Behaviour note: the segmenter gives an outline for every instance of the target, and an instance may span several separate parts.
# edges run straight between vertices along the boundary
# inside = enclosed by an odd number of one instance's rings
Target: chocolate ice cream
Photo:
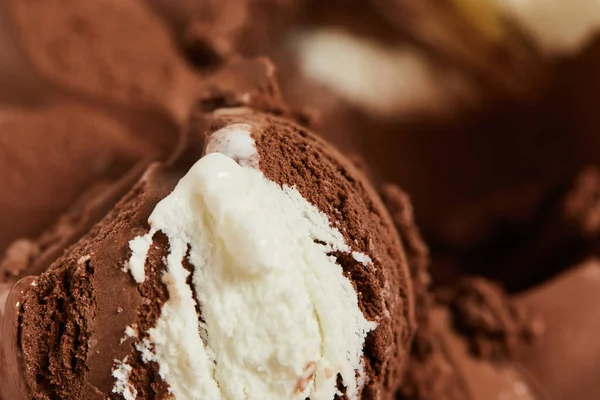
[[[600,354],[600,342],[597,337],[600,330],[600,261],[593,257],[570,269],[554,279],[519,296],[517,300],[536,314],[539,319],[536,327],[539,335],[538,339],[518,353],[518,362],[538,383],[546,392],[549,399],[574,399],[589,400],[596,399],[600,391],[600,383],[597,378],[600,372],[597,360]]]
[[[38,238],[21,238],[14,241],[5,249],[4,256],[0,258],[0,285],[6,284],[8,288],[18,280],[28,275],[38,275],[46,270],[68,247],[76,242],[90,230],[92,226],[99,222],[130,189],[146,169],[148,162],[141,161],[121,177],[113,181],[106,179],[99,181],[88,188],[58,220],[41,234]]]
[[[486,275],[502,282],[507,289],[514,292],[523,290],[547,280],[589,257],[597,252],[597,242],[600,235],[600,173],[595,165],[588,165],[582,169],[560,193],[554,193],[546,198],[536,212],[533,221],[518,234],[506,240],[501,239],[463,259],[464,270],[483,271]],[[498,255],[490,258],[490,254]]]
[[[194,97],[194,90],[197,79],[180,55],[165,26],[142,2],[133,1],[119,2],[104,0],[90,2],[70,1],[53,1],[35,2],[20,0],[10,0],[2,3],[2,38],[7,44],[0,49],[5,52],[0,69],[3,86],[17,93],[28,92],[30,100],[39,102],[45,100],[54,101],[75,96],[79,102],[95,102],[96,106],[107,106],[114,105],[153,112],[177,122],[184,122]]]
[[[600,141],[596,138],[600,7],[592,1],[550,1],[543,8],[533,1],[298,0],[114,1],[7,0],[0,5],[0,224],[0,400],[51,399],[144,399],[553,400],[598,398],[598,302],[600,218]],[[321,137],[350,154],[343,155]]]
[[[153,143],[151,136],[142,136],[117,120],[97,109],[80,106],[56,106],[42,109],[28,110],[6,110],[0,117],[0,185],[2,192],[0,199],[0,252],[12,241],[19,238],[34,238],[53,222],[89,187],[100,181],[115,180],[137,163],[143,160],[147,163],[154,158],[160,157],[164,149]]]
[[[431,396],[422,398],[437,399],[444,399],[493,400],[499,399],[516,400],[534,400],[543,399],[534,384],[528,381],[527,375],[522,373],[518,367],[511,362],[493,361],[473,356],[466,341],[452,329],[448,311],[443,309],[435,309],[432,313],[432,325],[437,334],[440,341],[440,362],[447,363],[445,371],[443,364],[439,366],[443,374],[449,375],[446,389],[447,393],[431,393]],[[432,382],[433,386],[434,388],[437,382]]]
[[[268,54],[269,49],[280,45],[281,37],[289,30],[306,1],[302,0],[229,0],[225,2],[217,0],[189,1],[149,0],[149,4],[168,24],[173,30],[181,46],[191,62],[197,67],[202,69],[218,67],[236,55],[255,56]]]
[[[179,398],[333,398],[339,390],[349,398],[391,399],[401,381],[415,324],[412,284],[403,249],[388,213],[367,181],[338,152],[306,130],[285,119],[242,108],[226,108],[198,116],[190,126],[190,137],[208,134],[203,157],[188,170],[155,164],[105,219],[38,277],[28,277],[14,288],[8,300],[3,324],[2,351],[3,398],[160,398],[169,395]]]
[[[536,400],[544,399],[536,381],[521,367],[517,360],[522,351],[530,345],[535,335],[528,309],[507,296],[499,286],[480,278],[467,278],[457,285],[438,294],[438,301],[445,303],[434,305],[419,326],[405,383],[400,390],[399,398],[405,400],[463,400],[529,399]]]
[[[467,399],[482,400],[502,398],[513,399],[558,400],[575,398],[584,400],[597,398],[600,388],[597,381],[597,360],[600,349],[597,338],[599,317],[598,306],[598,285],[600,281],[600,263],[594,256],[545,283],[516,296],[510,298],[496,286],[479,278],[466,280],[460,285],[439,295],[447,302],[448,307],[435,306],[425,324],[420,324],[416,342],[421,344],[420,351],[413,355],[406,382],[401,391],[401,399]]]

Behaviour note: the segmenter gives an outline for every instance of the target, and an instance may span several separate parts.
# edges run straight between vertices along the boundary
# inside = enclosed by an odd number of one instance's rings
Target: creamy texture
[[[305,200],[295,188],[279,185],[266,179],[258,169],[248,167],[250,160],[258,161],[255,152],[249,152],[250,126],[235,123],[214,133],[207,147],[208,154],[198,161],[170,194],[157,205],[149,219],[150,233],[131,241],[132,256],[127,266],[138,283],[145,279],[144,264],[153,235],[160,230],[169,239],[170,251],[166,261],[167,269],[162,279],[169,291],[169,300],[163,305],[158,323],[137,346],[146,361],[157,361],[159,372],[176,399],[333,399],[337,391],[337,376],[341,376],[348,398],[356,399],[364,382],[361,364],[365,337],[377,324],[366,320],[360,310],[356,291],[330,252],[346,252],[367,266],[371,258],[348,248],[340,231],[331,226],[327,216]],[[190,273],[182,263],[187,253],[194,268],[190,285],[188,279]],[[201,320],[196,311],[197,304],[202,311]],[[219,151],[235,157],[239,163]]]
[[[258,157],[253,140],[251,136],[251,125],[240,123],[229,125],[212,134],[210,140],[207,144],[205,152],[207,154],[218,152],[227,156],[238,162],[241,166],[247,166],[255,168],[258,167]]]
[[[364,265],[365,266],[369,266],[372,262],[371,258],[363,253],[357,252],[355,250],[352,254],[353,258],[358,262]]]
[[[129,379],[132,371],[132,367],[127,364],[127,356],[122,362],[116,362],[116,367],[113,371],[113,376],[116,380],[115,384],[112,391],[114,393],[121,394],[125,400],[133,400],[137,398],[137,390],[130,384]]]
[[[294,43],[303,73],[309,78],[323,85],[353,104],[365,108],[371,113],[383,116],[390,116],[416,111],[443,108],[448,100],[443,91],[454,90],[460,93],[462,83],[456,77],[444,76],[434,69],[426,57],[413,48],[405,47],[387,47],[377,42],[335,30],[323,29],[301,34]]]
[[[595,0],[494,0],[505,12],[516,19],[540,44],[547,52],[567,55],[576,53],[597,33],[600,27],[600,1]]]
[[[129,271],[137,283],[143,283],[145,280],[144,268],[145,258],[133,257],[124,265],[123,270],[125,272]],[[144,236],[137,237],[130,241],[130,248],[134,254],[146,254],[148,251],[152,243],[152,238],[146,235]]]

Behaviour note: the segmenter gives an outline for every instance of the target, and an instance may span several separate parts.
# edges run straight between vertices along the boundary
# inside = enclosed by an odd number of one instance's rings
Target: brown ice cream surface
[[[439,296],[448,306],[434,306],[425,323],[419,325],[407,379],[401,390],[400,399],[469,399],[480,400],[504,398],[511,399],[559,400],[566,399],[595,399],[600,391],[597,380],[597,360],[600,350],[597,338],[600,320],[597,297],[600,280],[600,262],[594,256],[550,280],[514,297],[509,297],[495,285],[480,278],[468,280]],[[487,348],[495,351],[481,351]]]
[[[457,381],[464,386],[467,396],[462,398],[477,400],[494,400],[499,399],[522,400],[534,400],[539,398],[534,390],[517,368],[509,363],[495,362],[475,357],[470,353],[468,345],[460,336],[448,328],[450,321],[448,313],[441,308],[433,311],[432,320],[432,325],[438,330],[443,344],[443,348],[447,353],[448,360],[458,376]]]
[[[432,305],[431,278],[429,273],[430,263],[430,255],[429,250],[422,237],[416,223],[412,204],[409,195],[403,191],[396,184],[386,184],[380,189],[380,194],[399,234],[406,253],[406,257],[412,280],[413,287],[413,291],[415,298],[415,317],[417,324],[417,328],[427,323],[429,311]]]
[[[600,342],[597,337],[600,330],[600,261],[594,257],[570,269],[552,280],[518,296],[518,302],[527,307],[540,318],[537,325],[538,337],[532,345],[524,348],[518,355],[518,361],[548,394],[548,399],[574,399],[589,400],[596,399],[600,393],[599,372]]]
[[[480,278],[470,278],[440,294],[438,303],[430,308],[429,312],[419,325],[411,357],[411,361],[405,384],[401,388],[399,398],[405,400],[448,400],[545,399],[536,382],[516,361],[523,350],[535,340],[530,317],[525,318],[526,308],[517,303],[495,284]]]
[[[502,283],[505,288],[511,292],[518,292],[544,282],[597,252],[597,242],[600,232],[598,213],[600,197],[600,174],[596,165],[589,164],[558,188],[544,198],[535,210],[531,212],[530,222],[518,225],[511,230],[505,230],[494,240],[466,252],[444,250],[437,247],[433,257],[432,273],[437,285],[459,280],[464,273],[483,275]]]
[[[118,121],[93,109],[77,106],[57,106],[37,110],[16,110],[4,113],[0,121],[0,185],[3,189],[3,194],[0,198],[0,224],[3,228],[0,234],[0,251],[12,241],[19,238],[34,238],[58,218],[85,190],[96,182],[116,179],[139,161],[152,159],[161,155],[162,150],[146,140],[142,139]]]
[[[101,181],[93,185],[82,194],[63,216],[62,216],[36,239],[26,238],[17,239],[7,247],[2,258],[0,258],[0,283],[5,284],[9,287],[18,280],[29,275],[38,275],[42,273],[70,246],[76,242],[82,237],[113,208],[118,201],[128,192],[146,169],[147,162],[141,162],[115,181]]]
[[[390,27],[376,31],[358,23],[351,16],[362,7],[350,2],[328,2],[327,6],[315,7],[312,29],[334,27],[360,37],[376,38],[390,48],[407,46],[420,50],[437,70],[450,70],[466,78],[466,94],[464,105],[459,98],[448,97],[455,108],[449,115],[440,114],[431,103],[430,111],[401,114],[406,110],[398,110],[396,117],[381,117],[345,99],[344,94],[302,76],[302,67],[293,50],[278,48],[272,53],[281,72],[283,94],[295,107],[316,106],[322,127],[329,140],[345,151],[361,152],[378,180],[395,182],[410,194],[416,207],[416,215],[427,241],[434,249],[435,256],[464,258],[456,272],[476,273],[507,281],[512,291],[543,281],[538,271],[518,277],[526,262],[523,248],[530,239],[529,234],[544,216],[543,210],[586,164],[598,161],[599,143],[594,132],[596,114],[593,110],[599,80],[594,76],[600,59],[597,39],[572,58],[558,60],[543,56],[536,45],[509,19],[502,17],[492,4],[422,2],[414,5],[399,1],[370,1],[370,12],[362,12],[363,25],[377,21],[395,27],[395,34],[390,34]],[[435,278],[447,279],[446,270],[435,260],[433,273]],[[442,96],[452,92],[453,88],[443,78],[437,87]],[[496,257],[502,260],[492,267],[484,261]],[[336,59],[335,48],[328,54],[320,54],[324,58]],[[478,20],[471,11],[470,6],[484,15]],[[349,13],[328,12],[344,6]],[[372,16],[373,8],[378,9],[379,17]]]
[[[489,360],[505,360],[514,356],[525,345],[534,340],[533,322],[526,307],[519,306],[514,301],[499,285],[480,277],[465,277],[451,287],[438,289],[436,293],[438,301],[445,304],[451,312],[453,326],[456,332],[461,334],[466,340],[469,345],[469,351],[476,357]]]
[[[147,219],[155,203],[172,189],[176,181],[158,166],[150,168],[141,180],[102,222],[54,263],[49,271],[36,278],[26,278],[30,283],[22,292],[14,289],[6,309],[15,308],[18,318],[4,319],[2,338],[2,374],[12,385],[2,386],[2,396],[7,399],[48,398],[105,398],[102,393],[109,395],[112,386],[111,373],[113,362],[125,350],[118,346],[125,328],[135,322],[137,308],[142,307],[142,298],[131,278],[119,269],[128,256],[130,235],[145,230]],[[66,364],[60,360],[70,360]]]
[[[130,276],[120,270],[129,255],[129,240],[148,231],[147,219],[157,202],[168,194],[189,166],[180,160],[175,167],[153,166],[104,219],[37,278],[21,283],[8,300],[7,314],[3,322],[3,376],[10,385],[1,387],[3,398],[18,399],[36,394],[38,398],[110,398],[114,380],[111,375],[114,360],[127,357],[134,370],[130,379],[142,399],[166,394],[167,385],[159,378],[157,363],[143,363],[134,343],[142,338],[121,341],[126,326],[137,326],[139,332],[145,332],[159,319],[161,306],[168,297],[166,287],[160,278],[166,267],[162,261],[169,248],[162,233],[156,234],[146,264],[147,280],[137,287]],[[194,149],[181,153],[188,157],[195,151],[196,159],[200,156],[198,136],[235,122],[251,123],[260,159],[260,168],[267,178],[281,185],[295,186],[304,197],[327,215],[333,225],[338,226],[348,243],[371,258],[375,268],[367,269],[351,257],[333,253],[359,294],[359,305],[368,320],[378,320],[378,328],[367,337],[364,362],[367,379],[363,392],[365,398],[391,398],[402,378],[415,325],[411,278],[405,254],[390,217],[375,192],[364,177],[334,149],[306,129],[286,119],[246,109],[233,108],[196,113],[187,136]]]
[[[2,123],[0,138],[0,181],[5,193],[0,200],[0,222],[5,229],[0,233],[0,252],[12,241],[19,238],[33,239],[67,210],[68,206],[89,187],[104,181],[113,181],[140,160],[164,159],[173,149],[178,140],[181,124],[187,119],[200,78],[191,70],[161,20],[143,2],[102,0],[89,3],[76,1],[41,2],[14,0],[1,4],[0,38],[2,54],[0,68]],[[13,111],[15,105],[27,107],[27,111]]]
[[[11,0],[2,4],[5,35],[13,40],[14,55],[11,59],[13,63],[4,68],[10,72],[10,66],[24,76],[21,82],[12,82],[24,90],[30,89],[33,96],[40,98],[49,95],[53,97],[77,96],[79,101],[96,102],[100,106],[108,104],[152,111],[176,122],[183,122],[186,118],[193,99],[197,79],[180,54],[168,31],[161,21],[142,2],[102,0],[91,2],[69,1],[45,1]]]
[[[279,115],[291,116],[291,111],[284,101],[277,82],[276,67],[269,59],[263,57],[251,59],[247,59],[238,57],[230,60],[217,72],[202,83],[198,91],[198,111],[210,111],[220,107],[247,107],[269,113]]]

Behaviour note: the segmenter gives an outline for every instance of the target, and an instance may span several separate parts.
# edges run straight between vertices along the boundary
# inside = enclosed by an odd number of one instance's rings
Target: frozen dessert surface
[[[18,0],[11,0],[2,5],[9,33],[19,50],[20,57],[15,57],[13,68],[29,71],[29,76],[24,78],[20,86],[27,87],[32,80],[44,82],[40,88],[67,96],[78,95],[80,101],[96,100],[101,104],[110,102],[123,106],[163,113],[178,122],[184,122],[193,100],[196,78],[180,54],[168,31],[160,19],[142,2],[101,0],[92,2],[64,1],[33,2]]]
[[[457,381],[464,386],[467,396],[462,398],[477,400],[492,400],[496,399],[519,400],[535,400],[539,399],[534,388],[521,373],[518,367],[508,362],[496,362],[476,357],[470,352],[468,344],[456,333],[449,327],[450,321],[448,313],[443,309],[435,309],[432,316],[432,324],[439,332],[448,360],[459,375]]]
[[[13,385],[2,385],[2,398],[27,399],[35,395],[39,398],[104,398],[103,393],[109,394],[113,384],[110,374],[115,357],[119,359],[119,344],[126,326],[136,322],[136,309],[142,305],[142,296],[131,283],[129,277],[118,268],[128,256],[129,229],[142,231],[154,204],[172,189],[177,180],[157,166],[150,168],[128,195],[124,197],[105,219],[92,229],[88,236],[73,246],[39,277],[27,277],[12,290],[6,309],[14,313],[4,317],[2,337],[2,375]],[[28,314],[18,326],[15,315]],[[20,342],[15,335],[20,332],[26,339]],[[151,375],[136,378],[141,380],[151,379]],[[143,313],[145,317],[150,310],[147,305]],[[155,387],[152,393],[160,393],[160,388]],[[140,397],[148,394],[140,390]]]
[[[536,340],[535,319],[529,315],[529,309],[509,295],[497,284],[479,277],[466,277],[455,285],[436,290],[435,302],[430,302],[426,314],[421,316],[412,349],[410,365],[405,382],[400,389],[399,398],[404,400],[471,399],[475,400],[516,399],[544,399],[536,381],[518,362],[519,356]]]
[[[208,135],[204,157],[186,168],[154,166],[97,226],[38,277],[26,277],[9,296],[3,321],[1,373],[11,384],[0,389],[3,397],[19,399],[34,395],[38,398],[150,398],[171,395],[177,398],[296,398],[333,399],[338,391],[350,398],[391,399],[401,380],[414,327],[414,304],[410,274],[400,240],[383,205],[364,177],[331,147],[301,127],[285,119],[245,109],[217,109],[196,119],[190,131]]]
[[[531,342],[534,334],[526,307],[520,306],[498,285],[481,277],[465,277],[455,284],[448,288],[438,290],[437,298],[448,305],[451,312],[454,329],[465,337],[469,345],[469,349],[475,356],[491,360],[503,360],[515,355],[524,344]]]
[[[101,220],[130,189],[146,169],[147,162],[141,161],[129,171],[114,181],[107,179],[102,180],[90,186],[70,207],[66,213],[61,216],[37,238],[21,238],[14,241],[7,247],[2,258],[0,258],[0,282],[8,285],[28,275],[38,275],[46,270],[57,258],[61,256],[65,249],[75,243],[89,231],[91,227]]]
[[[150,217],[151,232],[131,240],[132,255],[128,265],[135,280],[140,283],[145,280],[144,264],[154,234],[159,231],[167,236],[170,249],[162,281],[167,284],[170,299],[162,306],[161,316],[148,335],[161,376],[169,385],[176,398],[320,398],[334,398],[339,373],[348,398],[356,398],[364,381],[361,357],[366,334],[376,328],[376,323],[367,321],[360,310],[356,293],[335,259],[327,255],[331,252],[367,257],[350,249],[337,229],[332,229],[326,216],[304,200],[297,190],[268,181],[258,170],[240,165],[222,153],[216,152],[207,155],[197,162],[181,180],[173,192],[157,205]],[[187,257],[195,269],[192,273],[185,269],[182,262]],[[225,128],[234,141],[241,132],[230,127]],[[201,310],[200,335],[196,314],[196,306]],[[196,366],[191,371],[186,365]]]
[[[34,238],[57,219],[86,190],[95,183],[117,179],[139,161],[159,156],[160,150],[112,117],[89,107],[73,106],[58,106],[36,110],[13,110],[5,112],[0,119],[0,185],[3,189],[3,194],[0,198],[0,224],[3,228],[0,233],[0,251],[12,241],[21,238]]]
[[[405,400],[495,400],[499,399],[522,400],[537,400],[546,398],[540,396],[536,386],[514,361],[509,358],[493,359],[477,356],[472,352],[468,337],[462,334],[454,328],[452,311],[445,307],[435,306],[430,310],[427,323],[420,326],[416,341],[418,348],[414,350],[406,384],[401,387],[399,398]]]
[[[600,391],[600,385],[597,378],[599,369],[597,361],[600,353],[600,344],[597,338],[600,327],[599,291],[600,283],[600,262],[596,257],[592,257],[551,280],[519,296],[518,301],[538,316],[538,339],[519,353],[518,361],[548,394],[551,398],[562,399],[575,398],[583,400],[595,399]]]

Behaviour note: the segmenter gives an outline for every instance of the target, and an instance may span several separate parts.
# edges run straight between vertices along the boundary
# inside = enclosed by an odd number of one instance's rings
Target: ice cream
[[[243,108],[217,109],[195,120],[191,131],[209,133],[204,156],[184,170],[154,165],[105,219],[38,277],[27,277],[10,294],[3,323],[3,376],[10,384],[1,388],[3,398],[53,397],[70,398],[148,398],[170,394],[176,398],[299,398],[332,399],[339,390],[349,398],[391,398],[401,380],[414,327],[414,304],[411,279],[401,243],[386,210],[366,180],[342,156],[311,133],[288,120]]]
[[[527,375],[523,375],[518,367],[508,362],[495,362],[473,356],[469,349],[468,343],[458,334],[451,329],[451,320],[447,309],[435,309],[432,313],[432,324],[439,335],[440,344],[439,365],[443,374],[449,375],[446,382],[447,386],[438,387],[444,391],[440,393],[432,393],[424,398],[434,399],[438,398],[480,400],[506,399],[511,400],[532,400],[543,399],[534,385],[527,380]],[[429,382],[431,388],[435,387],[439,382]]]
[[[534,378],[547,394],[549,399],[566,399],[575,398],[585,400],[595,399],[600,391],[600,385],[597,379],[598,373],[598,365],[597,361],[600,347],[597,337],[600,326],[600,312],[598,308],[598,288],[600,284],[600,263],[596,257],[592,257],[544,284],[518,296],[518,301],[528,308],[540,318],[538,326],[539,338],[530,346],[524,348],[518,355],[518,363]]]
[[[551,400],[597,398],[598,313],[595,291],[599,273],[600,189],[597,95],[600,40],[596,36],[599,6],[591,0],[551,1],[543,10],[533,1],[494,1],[315,0],[98,1],[8,0],[0,6],[0,262],[0,399],[214,399]],[[344,156],[312,131],[351,153]],[[276,68],[283,83],[281,91],[276,82]],[[243,59],[254,54],[273,58]]]
[[[531,316],[527,315],[528,308],[508,297],[499,286],[480,278],[467,278],[459,284],[438,293],[438,297],[444,304],[438,303],[430,308],[428,314],[421,319],[411,357],[410,367],[399,395],[400,399],[429,400],[444,399],[493,400],[497,399],[532,400],[546,399],[535,381],[520,365],[517,360],[522,351],[530,345],[534,336]]]
[[[70,1],[66,3],[62,1],[34,2],[17,0],[4,2],[1,22],[2,56],[0,85],[3,89],[3,100],[9,102],[44,103],[73,100],[112,110],[126,108],[130,114],[123,116],[140,124],[151,117],[155,124],[171,125],[184,122],[194,99],[194,91],[198,80],[181,55],[162,21],[142,2],[116,2],[109,0],[89,2]],[[142,116],[131,115],[134,111],[141,112]]]
[[[368,2],[332,2],[309,9],[308,28],[301,25],[290,28],[293,32],[284,43],[289,47],[285,52],[279,46],[274,52],[276,63],[283,71],[283,92],[293,105],[313,106],[322,113],[324,130],[337,145],[345,150],[362,152],[368,162],[384,181],[395,181],[412,195],[419,221],[430,243],[460,251],[479,250],[506,232],[517,235],[538,216],[533,213],[590,159],[597,145],[592,132],[581,133],[579,113],[593,120],[596,113],[583,111],[595,102],[592,98],[583,101],[579,92],[595,93],[594,62],[586,68],[564,68],[564,55],[589,58],[587,44],[592,43],[597,23],[596,5],[586,0],[566,5],[554,4],[546,10],[537,9],[534,1],[507,2],[458,0],[447,3],[376,0]],[[579,81],[578,89],[572,89],[573,81]],[[546,51],[549,42],[557,47]]]
[[[277,46],[283,33],[287,31],[296,19],[305,2],[304,0],[230,0],[226,2],[215,0],[208,0],[199,2],[159,0],[150,0],[149,4],[170,26],[189,59],[196,66],[202,69],[218,67],[237,55],[252,56],[265,55],[270,47]]]
[[[21,238],[34,238],[57,219],[88,188],[98,182],[115,180],[137,163],[163,156],[168,147],[159,146],[150,135],[141,135],[117,119],[96,109],[82,106],[65,105],[33,110],[13,109],[5,111],[0,118],[0,185],[2,192],[0,199],[0,252],[12,241]]]
[[[6,249],[3,256],[0,260],[0,285],[6,285],[8,289],[19,279],[29,275],[38,275],[46,270],[64,251],[68,247],[76,242],[90,230],[93,225],[101,220],[130,189],[145,170],[148,162],[142,160],[128,172],[114,181],[103,179],[92,185],[69,207],[68,211],[59,218],[38,237],[24,237],[14,240]]]
[[[595,256],[550,280],[516,296],[509,297],[492,284],[478,278],[466,280],[438,298],[447,300],[447,307],[435,306],[425,324],[420,324],[416,342],[421,344],[419,352],[413,354],[407,380],[401,391],[401,399],[473,399],[482,400],[503,398],[510,399],[594,399],[600,391],[597,380],[597,357],[599,349],[597,338],[599,318],[597,303],[597,287],[600,280],[600,264]]]
[[[600,183],[600,174],[596,166],[590,165],[581,170],[563,190],[545,199],[543,206],[539,209],[533,223],[527,227],[526,234],[510,243],[498,241],[468,261],[464,261],[466,269],[470,268],[476,273],[484,273],[500,281],[511,291],[520,291],[545,281],[589,257],[597,251],[596,243],[600,233],[598,214]],[[499,254],[495,259],[490,259],[489,254]]]

